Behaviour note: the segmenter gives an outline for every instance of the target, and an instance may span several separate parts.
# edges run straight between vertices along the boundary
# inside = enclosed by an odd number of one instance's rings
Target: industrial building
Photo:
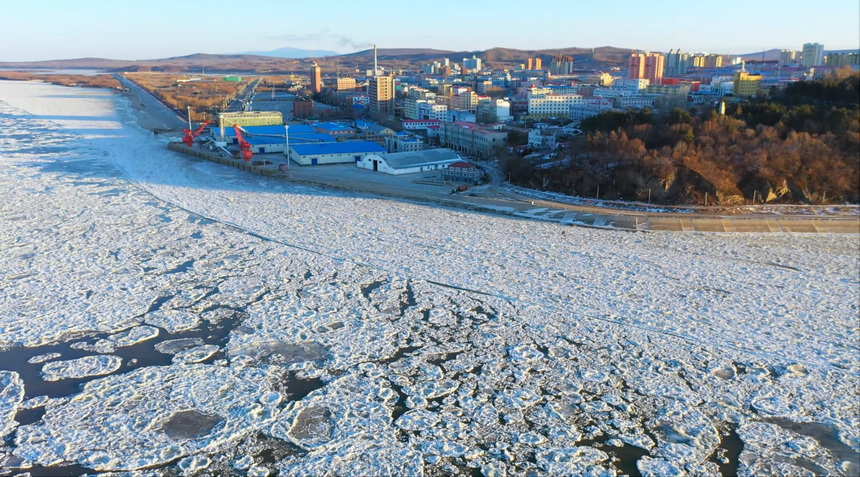
[[[218,114],[218,122],[220,130],[220,136],[225,137],[227,129],[231,129],[235,124],[242,127],[251,126],[281,126],[284,124],[283,113],[275,111],[254,111],[250,112],[223,112]]]
[[[313,165],[355,163],[360,161],[366,154],[376,154],[384,152],[385,148],[377,143],[368,141],[347,141],[341,142],[294,144],[290,143],[290,159],[301,165]]]
[[[461,158],[455,151],[445,148],[395,153],[379,153],[367,154],[355,164],[361,168],[396,175],[442,170],[455,163],[462,162]]]

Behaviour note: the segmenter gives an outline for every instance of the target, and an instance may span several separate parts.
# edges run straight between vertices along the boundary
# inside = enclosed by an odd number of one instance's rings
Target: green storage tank
[[[222,78],[224,80],[222,81],[236,82],[240,82],[242,81],[242,77],[240,76],[226,76]]]

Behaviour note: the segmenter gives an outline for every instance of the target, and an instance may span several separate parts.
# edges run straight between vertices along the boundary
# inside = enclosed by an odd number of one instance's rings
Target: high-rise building
[[[311,88],[312,92],[317,93],[321,93],[322,89],[321,66],[320,68],[315,61],[311,67],[311,73],[310,71],[311,81]]]
[[[357,85],[355,78],[337,78],[337,82],[336,85],[337,91],[352,91],[356,89]]]
[[[394,115],[395,105],[395,90],[394,75],[387,76],[376,76],[371,78],[368,87],[368,95],[370,100],[369,109],[372,112],[392,116]]]
[[[482,70],[481,59],[473,55],[472,58],[463,58],[463,67],[466,69],[475,71]]]
[[[573,74],[573,64],[574,60],[572,56],[559,55],[554,57],[550,65],[550,73],[556,75],[568,75]]]
[[[639,78],[649,79],[652,84],[660,84],[663,76],[665,57],[658,53],[645,53],[643,54],[632,54],[628,63],[628,78],[634,79]]]
[[[673,77],[676,76],[684,76],[687,72],[688,54],[679,50],[675,51],[671,49],[666,58],[665,76]]]
[[[721,55],[712,54],[705,57],[705,61],[704,68],[718,68],[722,67],[722,59],[723,59]]]
[[[803,45],[801,62],[805,66],[818,66],[823,64],[823,45],[818,43],[808,43]]]
[[[784,50],[786,49],[780,51],[780,65],[795,64],[797,61],[798,52],[795,50]]]
[[[534,58],[534,69],[537,70],[541,70],[542,68],[542,59],[538,57]]]
[[[856,53],[831,53],[825,57],[824,61],[827,66],[840,67],[856,65],[860,64],[860,56]]]
[[[527,70],[533,70],[534,68],[534,59],[532,58],[528,58],[527,61]]]

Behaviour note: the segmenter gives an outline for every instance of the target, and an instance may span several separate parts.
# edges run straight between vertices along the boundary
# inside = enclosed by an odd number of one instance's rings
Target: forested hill
[[[710,204],[733,204],[768,201],[782,203],[857,203],[860,195],[860,73],[813,81],[794,83],[766,98],[729,103],[724,117],[712,109],[697,111],[674,110],[664,114],[655,114],[651,111],[609,112],[583,121],[582,128],[589,133],[575,142],[564,152],[572,159],[550,169],[535,168],[518,158],[508,162],[509,170],[520,177],[514,181],[524,185],[591,197],[599,185],[602,199],[645,200],[650,195],[652,201],[677,204],[702,204],[707,192]]]

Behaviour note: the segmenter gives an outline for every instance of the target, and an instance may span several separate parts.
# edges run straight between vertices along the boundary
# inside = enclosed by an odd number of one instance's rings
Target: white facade
[[[623,96],[615,99],[615,106],[624,109],[633,108],[653,107],[656,97],[652,95],[636,95],[634,96]]]
[[[582,96],[577,94],[557,94],[546,88],[531,88],[527,94],[528,107],[527,111],[529,115],[540,116],[561,116],[565,117],[569,115],[571,106],[582,103]]]
[[[419,100],[416,104],[417,108],[417,117],[412,119],[425,119],[446,120],[448,109],[447,105],[423,100]]]
[[[541,149],[554,148],[557,144],[556,135],[547,131],[543,131],[539,129],[533,129],[529,131],[528,142],[529,147],[535,149]]]
[[[633,91],[638,92],[647,88],[650,84],[650,80],[646,78],[623,78],[616,80],[612,83],[613,88]]]
[[[451,164],[462,161],[459,155],[451,149],[441,148],[412,152],[369,154],[356,162],[356,166],[360,168],[394,175],[411,174],[445,169]]]
[[[477,117],[476,113],[470,111],[460,110],[448,110],[446,115],[445,122],[453,123],[454,122],[468,122],[472,123],[477,122]]]
[[[613,108],[612,101],[607,99],[594,99],[590,100],[586,99],[582,104],[571,106],[570,118],[574,120],[580,120],[598,115],[603,112]]]
[[[808,43],[803,45],[802,56],[801,61],[804,66],[816,66],[823,65],[823,45],[818,43]]]

